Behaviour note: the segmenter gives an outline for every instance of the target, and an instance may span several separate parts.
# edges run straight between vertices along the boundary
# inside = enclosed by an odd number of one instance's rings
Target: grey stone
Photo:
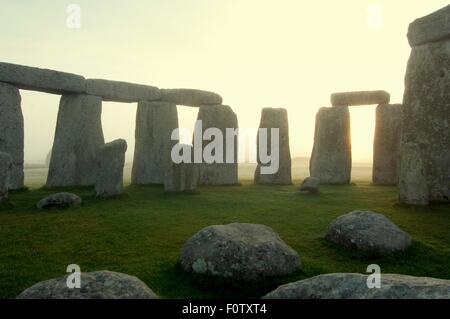
[[[293,249],[283,242],[279,236],[268,226],[254,224],[231,224],[205,227],[186,242],[181,254],[181,266],[185,271],[222,277],[237,281],[250,282],[259,280],[269,277],[289,275],[300,269],[301,265],[299,256]]]
[[[376,110],[376,125],[374,138],[373,159],[373,183],[383,185],[396,185],[398,182],[398,177],[400,161],[400,149],[401,127],[401,112],[402,105],[398,104],[393,105],[379,105]]]
[[[12,169],[12,158],[8,153],[0,152],[0,202],[8,198],[9,184],[10,177]]]
[[[133,184],[141,185],[150,184],[164,184],[165,174],[171,162],[171,153],[172,147],[178,142],[175,140],[171,140],[171,136],[174,129],[178,128],[178,118],[176,105],[172,103],[160,102],[150,102],[143,101],[139,102],[136,116],[135,145],[134,157],[131,180]]]
[[[221,105],[223,100],[221,96],[215,93],[206,91],[190,89],[161,89],[161,100],[179,105],[183,105],[188,106],[197,107],[209,105]]]
[[[423,159],[421,150],[418,144],[412,143],[403,143],[401,146],[401,166],[399,188],[399,200],[403,203],[413,205],[429,205],[429,194],[428,190],[425,164]]]
[[[123,173],[125,161],[125,153],[127,149],[127,145],[126,141],[122,139],[119,139],[106,144],[100,147],[97,158],[97,166],[95,187],[96,195],[100,197],[106,197],[118,195],[123,193]]]
[[[417,19],[409,25],[408,35],[408,39],[411,46],[415,46],[422,45],[428,43],[439,41],[450,38],[450,5],[445,7],[428,15],[421,18]]]
[[[340,106],[341,107],[321,108],[317,113],[316,118],[314,144],[310,161],[310,176],[319,178],[321,184],[349,184],[351,177],[352,156],[351,151],[350,116],[348,107]]]
[[[53,194],[39,201],[36,206],[38,209],[57,208],[63,208],[73,206],[80,205],[82,202],[81,198],[73,193],[62,192],[60,193]]]
[[[349,92],[333,93],[331,96],[331,104],[334,106],[350,106],[361,105],[384,104],[388,104],[390,101],[390,95],[388,92],[379,90],[380,91],[363,91]]]
[[[304,191],[312,193],[318,193],[319,191],[319,187],[320,181],[318,178],[312,177],[307,177],[303,182],[300,187],[299,191]]]
[[[104,144],[104,139],[101,122],[102,102],[100,97],[81,94],[70,94],[61,96],[56,129],[46,187],[76,186],[87,186],[95,184],[96,172],[96,165],[97,153],[100,146]]]
[[[165,191],[172,192],[191,192],[196,190],[199,180],[200,175],[199,172],[199,165],[192,163],[174,163],[172,160],[166,173],[164,185],[165,187]],[[191,145],[180,145],[190,154],[192,159],[193,150]]]
[[[38,91],[55,94],[78,93],[84,93],[86,89],[86,85],[84,77],[78,75],[46,69],[43,69],[15,64],[0,62],[0,82],[5,82],[10,83],[21,89]]]
[[[266,128],[268,140],[267,144],[268,154],[272,154],[271,145],[271,141],[272,137],[271,132],[272,128],[279,128],[279,139],[278,143],[279,151],[279,168],[277,172],[273,174],[263,174],[260,167],[268,166],[271,164],[263,164],[259,156],[259,151],[260,147],[259,142],[259,134],[258,132],[257,143],[258,164],[255,173],[254,178],[255,184],[292,184],[291,167],[291,158],[289,142],[289,130],[287,110],[283,108],[263,108],[259,128]]]
[[[405,87],[402,117],[402,143],[411,143],[417,145],[416,157],[420,158],[422,168],[418,168],[418,162],[414,171],[418,174],[425,174],[428,202],[450,202],[450,108],[449,104],[450,98],[450,39],[442,41],[413,47],[407,67],[405,79]],[[410,178],[417,181],[421,180],[421,176],[412,178],[411,173],[406,172],[414,163],[401,165],[401,171],[400,178]],[[408,192],[403,188],[409,183],[405,180],[400,180],[400,192],[404,194]],[[410,159],[409,155],[404,154],[403,156]]]
[[[369,289],[367,283],[368,279],[368,275],[352,273],[333,273],[331,274],[326,274],[295,282],[280,286],[275,290],[263,297],[265,299],[450,299],[450,281],[440,279],[424,277],[418,277],[396,274],[381,274],[381,287],[377,288]]]
[[[24,160],[24,121],[21,106],[21,97],[17,88],[11,85],[3,83],[0,83],[0,151],[10,154],[13,160],[12,169],[9,181],[9,190],[16,190],[24,187],[24,174],[23,170]],[[1,62],[0,64],[0,76],[1,74]]]
[[[355,211],[339,217],[331,223],[325,236],[326,240],[334,243],[347,249],[382,255],[403,251],[407,249],[411,243],[411,237],[406,233],[400,229],[386,217],[381,214],[368,211]]]
[[[16,299],[157,299],[158,297],[147,285],[136,277],[121,273],[113,272],[104,270],[95,272],[81,273],[80,279],[81,283],[81,288],[75,288],[71,289],[67,287],[67,283],[68,275],[62,277],[40,282],[27,289],[20,294]]]
[[[202,136],[208,128],[216,128],[220,130],[223,136],[223,154],[222,163],[206,163],[198,164],[200,168],[200,176],[199,185],[233,185],[238,184],[238,138],[236,134],[233,139],[234,152],[233,163],[226,163],[227,155],[231,157],[231,154],[227,154],[226,129],[238,129],[238,123],[237,116],[229,106],[225,105],[217,105],[212,107],[208,106],[202,106],[200,107],[197,119],[202,121]],[[197,143],[194,140],[194,145],[197,144],[202,146],[201,150],[204,151],[204,148],[212,141],[201,141]],[[231,149],[231,145],[227,146]]]
[[[161,98],[160,90],[156,87],[151,86],[118,81],[113,81],[101,79],[86,79],[86,93],[92,95],[100,96],[104,101],[125,102],[133,102],[157,100]]]

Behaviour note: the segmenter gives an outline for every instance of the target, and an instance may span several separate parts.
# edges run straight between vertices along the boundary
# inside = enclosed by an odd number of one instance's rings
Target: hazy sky
[[[309,156],[312,148],[315,114],[320,107],[330,105],[329,97],[332,92],[341,91],[383,89],[391,93],[391,103],[402,103],[405,69],[410,50],[406,37],[408,24],[417,18],[432,12],[448,4],[448,0],[343,0],[339,1],[263,0],[94,0],[79,1],[47,0],[0,0],[0,60],[4,61],[77,73],[92,78],[102,78],[135,82],[170,88],[182,87],[212,90],[222,95],[226,104],[230,105],[238,115],[240,127],[258,127],[261,107],[286,107],[289,115],[291,149],[294,156]],[[43,161],[52,144],[60,96],[21,91],[25,126],[25,161]],[[124,137],[129,144],[127,158],[131,160],[134,148],[135,104],[104,103],[102,120],[106,141]],[[353,155],[356,160],[371,159],[374,124],[374,107],[360,107],[351,108],[352,123]],[[73,2],[81,7],[81,29],[71,29],[66,26],[66,7]],[[179,107],[180,126],[191,128],[196,118],[197,108]]]

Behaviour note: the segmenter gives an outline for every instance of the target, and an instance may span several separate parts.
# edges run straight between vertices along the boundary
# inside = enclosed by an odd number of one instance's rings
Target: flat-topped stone
[[[419,18],[414,21],[409,25],[408,34],[408,40],[411,46],[416,46],[432,42],[440,41],[445,39],[450,38],[450,5],[449,5],[441,9],[426,16]]]
[[[38,91],[55,94],[74,93],[84,93],[86,89],[85,79],[83,76],[52,70],[26,66],[10,63],[0,62],[0,82],[4,82],[12,84],[21,89]]]
[[[63,208],[80,205],[82,202],[81,198],[75,194],[66,192],[62,192],[60,193],[52,194],[42,199],[38,202],[36,206],[38,209],[59,208]]]
[[[209,105],[221,105],[223,100],[221,96],[213,92],[191,89],[161,89],[161,100],[179,105],[183,105],[188,106],[197,107]]]
[[[101,79],[86,79],[86,90],[87,94],[99,96],[105,101],[124,102],[132,103],[133,102],[157,100],[160,98],[160,92],[158,88],[151,86],[120,81],[113,81]]]
[[[101,146],[99,148],[97,159],[96,177],[95,186],[96,195],[100,197],[106,197],[115,196],[123,193],[123,172],[125,161],[125,153],[127,149],[127,145],[126,141],[122,139],[119,139]]]
[[[363,91],[347,92],[333,93],[331,96],[331,102],[333,106],[348,106],[363,105],[384,104],[388,104],[390,101],[390,94],[385,91],[377,90],[379,91]]]

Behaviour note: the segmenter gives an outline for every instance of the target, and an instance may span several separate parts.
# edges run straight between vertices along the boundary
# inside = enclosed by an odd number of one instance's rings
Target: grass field
[[[373,186],[366,180],[347,186],[323,186],[319,195],[300,194],[297,190],[299,180],[292,186],[257,186],[245,180],[242,186],[226,187],[201,187],[197,194],[166,194],[161,186],[136,187],[127,185],[126,194],[118,198],[106,200],[96,199],[91,188],[69,189],[83,198],[84,202],[81,206],[64,210],[39,211],[33,206],[40,198],[55,192],[38,188],[46,176],[27,172],[27,183],[33,187],[30,191],[12,193],[9,204],[2,204],[0,211],[0,298],[13,298],[24,289],[39,281],[64,275],[67,264],[79,264],[82,271],[108,270],[122,272],[137,276],[163,298],[196,298],[259,297],[282,283],[331,272],[353,272],[364,273],[369,264],[378,263],[384,273],[397,273],[450,279],[450,206],[436,205],[425,208],[410,207],[398,204],[396,187]],[[209,278],[205,279],[183,273],[178,263],[180,250],[187,239],[203,227],[234,222],[260,223],[270,226],[292,247],[300,254],[304,270],[288,278],[280,278],[250,287],[225,284]],[[413,245],[406,253],[378,258],[344,251],[326,242],[323,238],[329,224],[334,218],[356,209],[368,209],[383,213],[414,237]]]

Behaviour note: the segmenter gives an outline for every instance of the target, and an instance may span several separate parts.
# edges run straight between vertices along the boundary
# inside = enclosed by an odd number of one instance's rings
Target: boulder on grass
[[[57,193],[49,196],[39,201],[36,205],[38,209],[57,208],[64,208],[72,206],[80,205],[82,202],[81,198],[73,193],[61,192],[62,193]]]
[[[303,192],[316,193],[320,192],[319,191],[319,187],[320,181],[318,178],[314,177],[307,177],[303,182],[300,187],[299,190]]]

